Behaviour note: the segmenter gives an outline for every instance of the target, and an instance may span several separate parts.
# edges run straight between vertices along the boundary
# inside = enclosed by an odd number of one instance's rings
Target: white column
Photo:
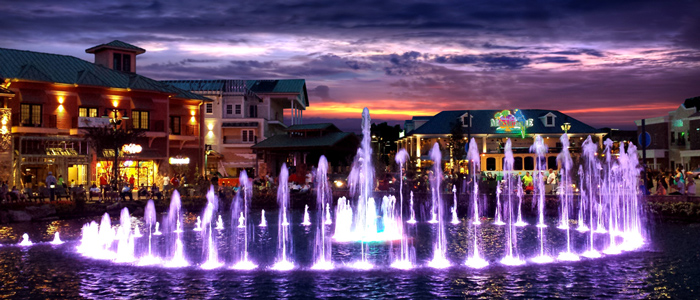
[[[300,122],[298,123],[303,124],[303,110],[300,110],[300,116],[299,120]]]
[[[294,125],[294,101],[292,100],[290,101],[291,115],[291,121],[290,119],[291,125]]]

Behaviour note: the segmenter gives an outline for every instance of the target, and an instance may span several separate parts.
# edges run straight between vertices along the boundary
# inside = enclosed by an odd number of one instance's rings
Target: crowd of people
[[[678,166],[675,170],[647,170],[646,186],[642,183],[640,183],[640,187],[644,190],[647,195],[685,195],[696,196],[696,187],[694,175],[686,172],[682,166]]]

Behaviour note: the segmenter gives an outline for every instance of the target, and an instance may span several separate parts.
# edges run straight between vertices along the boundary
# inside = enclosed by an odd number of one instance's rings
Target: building
[[[17,185],[36,186],[43,182],[48,172],[63,176],[66,182],[86,183],[99,182],[100,175],[108,173],[114,153],[94,153],[84,136],[83,128],[93,126],[108,126],[111,118],[123,120],[122,125],[144,130],[146,134],[136,143],[142,147],[142,152],[128,155],[120,160],[120,169],[123,176],[135,178],[136,184],[160,183],[161,173],[176,171],[170,166],[171,159],[177,171],[192,174],[203,166],[204,152],[201,123],[203,119],[203,103],[211,100],[204,97],[137,74],[137,56],[147,50],[116,40],[109,43],[89,48],[86,52],[96,55],[93,63],[71,56],[0,48],[0,76],[5,83],[3,88],[16,95],[5,99],[4,105],[9,110],[6,115],[11,121],[9,154],[0,154],[10,158],[11,168],[10,181]],[[180,165],[189,160],[189,165]]]
[[[285,129],[285,133],[275,135],[256,144],[252,148],[258,155],[272,175],[277,176],[282,164],[286,163],[288,167],[294,167],[299,172],[303,174],[310,169],[309,166],[316,166],[320,157],[325,156],[329,164],[329,171],[347,171],[352,164],[360,142],[355,133],[343,132],[334,125],[329,123],[320,123],[318,124],[311,124],[293,125]]]
[[[635,121],[637,128],[637,141],[640,160],[646,155],[646,166],[652,169],[674,169],[680,164],[687,170],[695,169],[700,166],[700,113],[698,109],[700,105],[700,97],[686,99],[677,109],[662,116]],[[644,120],[647,142],[645,154],[641,145],[642,121]]]
[[[289,80],[178,80],[162,81],[164,83],[211,98],[213,102],[206,104],[204,123],[206,127],[205,142],[208,150],[207,163],[207,170],[210,175],[217,172],[223,175],[237,177],[241,170],[247,170],[249,176],[268,172],[264,163],[258,159],[251,146],[274,135],[284,133],[288,126],[303,124],[303,112],[309,105],[305,79],[291,79]],[[284,120],[285,110],[290,118],[288,125]]]
[[[452,138],[461,134],[463,142],[458,145],[466,145],[467,140],[473,137],[478,145],[481,156],[481,170],[503,170],[504,148],[506,139],[511,139],[514,156],[514,169],[518,171],[535,170],[534,156],[528,149],[533,144],[535,135],[541,135],[549,149],[547,156],[547,167],[557,169],[556,155],[561,151],[562,146],[559,139],[567,131],[569,135],[572,153],[580,152],[580,145],[590,135],[601,147],[603,133],[588,125],[558,111],[552,110],[524,109],[516,110],[470,110],[442,111],[425,122],[420,118],[408,121],[416,125],[414,130],[406,133],[398,142],[398,148],[406,148],[415,167],[421,168],[433,163],[428,154],[434,143],[439,142],[443,160],[449,168],[457,172],[465,172],[469,169],[466,159],[466,149],[457,151],[454,147],[459,144]]]

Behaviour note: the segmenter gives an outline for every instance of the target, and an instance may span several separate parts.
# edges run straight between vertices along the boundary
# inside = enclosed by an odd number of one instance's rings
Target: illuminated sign
[[[512,114],[509,110],[504,110],[497,113],[493,116],[495,117],[491,119],[491,127],[497,127],[496,131],[500,133],[513,133],[520,134],[523,139],[526,133],[526,129],[533,126],[533,119],[526,119],[521,110],[515,109]]]
[[[140,153],[142,150],[142,146],[137,144],[128,144],[123,146],[122,147],[122,151],[127,154],[133,154]]]
[[[173,165],[185,165],[190,163],[190,159],[187,157],[182,158],[180,157],[170,157],[169,159],[169,163]]]

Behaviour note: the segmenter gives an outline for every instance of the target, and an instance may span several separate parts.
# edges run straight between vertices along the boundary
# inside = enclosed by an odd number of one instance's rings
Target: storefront
[[[15,185],[27,188],[35,188],[44,185],[49,171],[56,177],[62,177],[66,185],[75,184],[87,184],[89,164],[89,149],[88,144],[85,140],[76,138],[54,136],[50,137],[42,136],[20,136],[15,139],[19,146],[19,154],[15,158]]]

